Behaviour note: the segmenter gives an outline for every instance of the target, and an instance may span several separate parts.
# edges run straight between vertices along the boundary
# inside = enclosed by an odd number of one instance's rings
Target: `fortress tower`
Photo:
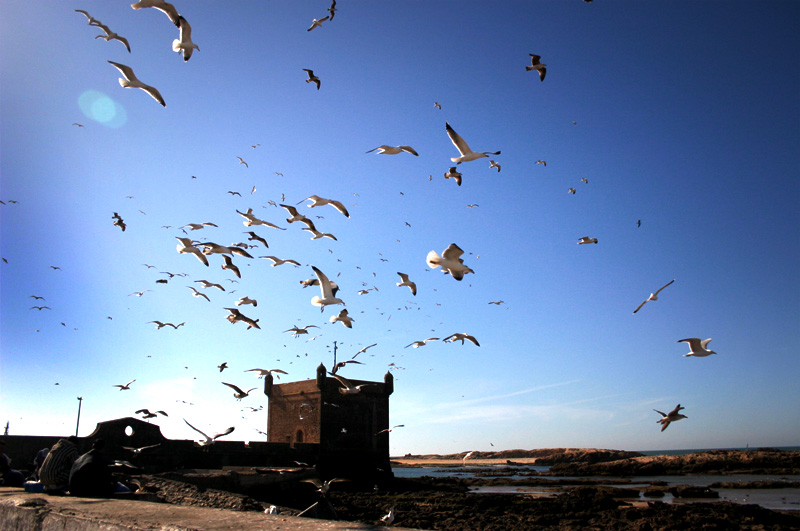
[[[382,383],[347,379],[355,385],[365,385],[358,394],[345,395],[339,392],[341,385],[336,379],[328,376],[325,366],[321,364],[317,369],[316,379],[278,384],[274,384],[271,373],[265,376],[264,392],[269,397],[268,414],[268,442],[285,443],[315,443],[319,445],[318,467],[322,475],[338,475],[371,477],[391,473],[389,461],[389,433],[380,431],[389,429],[389,396],[393,391],[393,376],[387,372]]]

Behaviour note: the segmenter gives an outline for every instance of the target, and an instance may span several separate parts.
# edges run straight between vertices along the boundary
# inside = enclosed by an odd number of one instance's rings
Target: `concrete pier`
[[[28,493],[18,488],[0,487],[0,528],[4,531],[227,531],[240,531],[378,531],[382,530],[413,531],[407,528],[389,527],[349,522],[324,520],[250,512],[242,512],[219,509],[194,507],[125,499],[100,499]]]

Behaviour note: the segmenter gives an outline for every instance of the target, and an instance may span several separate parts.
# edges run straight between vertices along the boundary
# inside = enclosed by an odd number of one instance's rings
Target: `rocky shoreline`
[[[467,462],[470,466],[487,461],[503,465],[516,460],[543,459],[552,464],[550,473],[534,473],[527,467],[477,467],[464,470],[484,472],[491,477],[397,478],[379,485],[362,485],[346,482],[334,484],[325,500],[308,511],[321,498],[312,485],[296,481],[283,482],[262,490],[238,493],[211,488],[207,478],[201,481],[195,474],[172,473],[139,477],[139,481],[149,500],[175,504],[212,507],[241,511],[262,511],[274,504],[283,515],[304,515],[374,524],[393,506],[396,514],[396,525],[412,528],[447,531],[538,530],[660,530],[681,529],[781,530],[800,529],[800,511],[772,511],[757,505],[718,501],[717,488],[800,488],[800,482],[781,479],[746,483],[720,482],[704,487],[653,482],[644,486],[632,483],[634,476],[653,473],[657,466],[674,474],[731,471],[763,474],[767,470],[797,475],[800,452],[786,452],[764,449],[747,452],[711,451],[683,456],[649,457],[611,450],[559,449],[555,451],[512,451],[470,456]],[[407,456],[393,460],[393,466],[413,466],[450,461],[453,466],[464,466],[464,453],[451,456]],[[551,473],[558,466],[588,473],[579,475],[601,476],[597,469],[628,479],[608,479],[584,477],[553,479]],[[521,489],[519,494],[473,493],[471,489],[487,486],[503,486]],[[524,471],[529,475],[523,479],[504,477],[505,472],[519,477]],[[681,503],[666,503],[660,500],[669,495]],[[539,454],[533,458],[524,452]]]

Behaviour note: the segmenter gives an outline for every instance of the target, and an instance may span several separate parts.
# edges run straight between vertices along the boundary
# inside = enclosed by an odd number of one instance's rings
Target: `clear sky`
[[[170,48],[179,31],[156,9],[131,10],[130,1],[6,1],[0,24],[0,325],[0,421],[14,434],[74,434],[79,396],[83,398],[80,436],[88,435],[99,421],[131,416],[142,407],[169,413],[156,421],[168,438],[194,438],[182,419],[212,433],[236,425],[230,439],[265,440],[267,399],[258,389],[239,403],[221,382],[261,388],[250,368],[284,369],[281,382],[313,378],[317,364],[332,365],[335,341],[340,361],[377,342],[341,374],[379,382],[390,369],[396,380],[391,406],[391,450],[394,454],[547,447],[600,447],[632,450],[797,445],[800,440],[800,247],[796,244],[800,221],[800,4],[794,1],[435,1],[383,2],[339,0],[335,18],[308,32],[312,20],[327,15],[328,1],[175,1],[199,47],[187,63]],[[228,245],[246,240],[251,229],[270,243],[250,250],[255,259],[233,256],[243,278],[221,268],[221,255],[210,256],[210,267],[175,249],[182,225],[216,223],[187,236]],[[342,307],[319,309],[309,303],[319,289],[300,287],[315,265],[337,282],[355,326],[328,322]],[[352,214],[348,220],[331,207],[296,207],[338,240],[314,240],[271,202],[295,204],[312,195],[341,200]],[[459,165],[464,184],[443,178],[458,153],[445,132],[446,121],[477,151],[501,151],[499,172],[484,158]],[[426,254],[459,245],[473,271],[460,282],[426,266]],[[166,109],[142,90],[120,88],[118,71],[106,61],[121,62],[162,93]],[[226,309],[244,295],[259,301],[240,310],[260,323],[260,330],[228,322]],[[105,42],[76,9],[84,9],[131,43]],[[432,342],[421,348],[404,348],[413,341],[468,332],[481,344]],[[667,412],[680,403],[687,418],[660,433],[654,408]],[[686,358],[688,337],[713,338],[710,358]],[[382,144],[412,146],[420,156],[365,153]],[[246,209],[286,230],[242,226]],[[525,69],[533,52],[548,66],[545,81]],[[675,282],[634,315],[633,311],[649,294],[674,278]],[[298,260],[303,266],[271,266],[264,254]],[[398,286],[398,272],[408,273],[419,294]],[[317,325],[298,339],[284,332],[294,326]],[[199,279],[221,283],[226,291],[200,288]],[[312,69],[322,82],[318,91],[302,69]],[[125,219],[126,232],[113,225],[112,212]],[[193,297],[187,285],[199,288],[211,301]],[[153,319],[186,326],[156,329]],[[596,245],[576,245],[583,235],[599,239]],[[136,379],[127,391],[113,387]]]

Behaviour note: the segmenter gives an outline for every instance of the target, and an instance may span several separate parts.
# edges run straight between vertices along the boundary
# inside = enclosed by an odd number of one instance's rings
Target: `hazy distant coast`
[[[765,474],[800,474],[800,452],[766,448],[747,450],[709,450],[680,455],[647,456],[638,452],[604,449],[555,448],[527,450],[518,449],[493,452],[465,452],[443,455],[433,454],[392,457],[392,466],[402,467],[427,466],[487,466],[505,464],[535,465],[550,466],[547,475],[590,476],[671,475],[682,474],[730,474],[734,473]]]

